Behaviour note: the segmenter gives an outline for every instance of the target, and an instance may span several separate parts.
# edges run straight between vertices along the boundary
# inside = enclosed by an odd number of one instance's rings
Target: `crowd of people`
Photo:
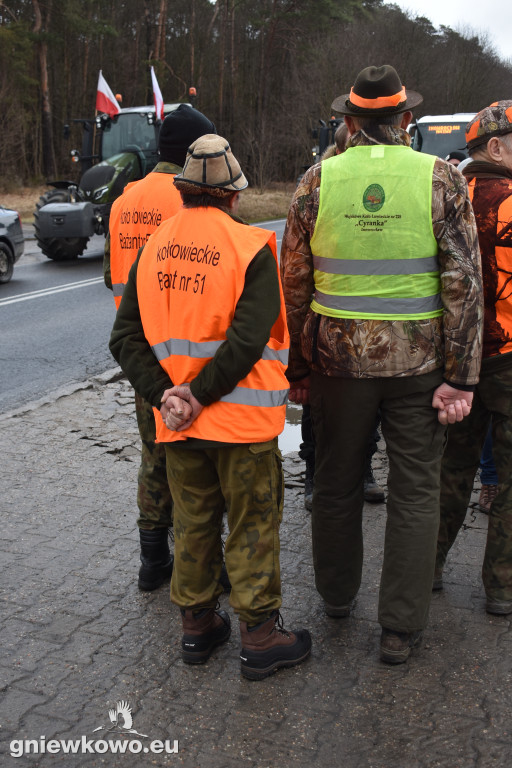
[[[230,589],[229,603],[239,618],[241,674],[260,681],[280,668],[297,665],[309,656],[313,642],[307,629],[286,629],[281,615],[280,529],[283,507],[282,459],[276,441],[284,425],[287,398],[303,407],[301,455],[306,467],[305,506],[310,509],[315,583],[327,615],[335,619],[350,617],[361,582],[363,557],[362,511],[365,500],[382,502],[385,494],[372,477],[371,459],[381,429],[388,457],[387,516],[378,611],[381,661],[402,664],[420,643],[427,623],[432,589],[442,589],[445,560],[463,522],[484,446],[491,439],[496,473],[486,485],[494,490],[484,500],[490,525],[482,573],[489,614],[512,614],[511,418],[512,356],[512,101],[495,103],[481,111],[468,126],[466,139],[471,162],[462,173],[456,168],[458,157],[443,159],[411,150],[408,128],[422,95],[405,88],[393,66],[369,66],[359,73],[349,93],[335,98],[331,109],[343,116],[334,147],[302,176],[291,203],[279,260],[274,232],[248,225],[237,216],[239,197],[248,182],[230,146],[205,116],[186,104],[164,119],[159,136],[160,163],[145,179],[130,186],[113,206],[105,255],[105,278],[118,307],[109,347],[135,389],[142,448],[138,498],[141,550],[140,589],[155,589],[171,576],[171,600],[181,610],[183,662],[201,665],[231,636],[230,616],[217,603],[224,588]],[[136,229],[129,221],[146,206],[158,211],[159,227]],[[171,526],[174,533],[174,555],[167,541]]]

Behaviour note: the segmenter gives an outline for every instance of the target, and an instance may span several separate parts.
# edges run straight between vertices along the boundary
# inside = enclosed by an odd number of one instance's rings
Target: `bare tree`
[[[44,20],[38,0],[32,0],[35,18],[33,32],[37,41],[36,45],[38,53],[41,96],[42,146],[43,172],[48,179],[56,175],[56,165],[53,134],[51,103],[48,74],[48,48],[46,38],[46,34],[51,22],[52,0],[46,0],[44,9],[45,15]]]
[[[385,62],[395,65],[407,87],[421,91],[425,100],[416,115],[476,110],[493,100],[507,97],[512,89],[512,63],[500,61],[484,36],[467,29],[436,28],[426,18],[416,17],[380,0],[228,0],[58,0],[0,0],[0,93],[3,115],[3,132],[0,147],[0,173],[3,179],[70,176],[69,147],[62,142],[62,125],[71,124],[74,144],[80,141],[72,120],[93,115],[98,71],[102,69],[112,89],[123,94],[123,106],[152,104],[149,65],[154,64],[165,101],[189,100],[188,87],[197,87],[197,105],[230,141],[251,183],[261,187],[275,180],[292,180],[311,159],[311,128],[330,117],[332,98],[348,90],[359,70],[366,65]]]

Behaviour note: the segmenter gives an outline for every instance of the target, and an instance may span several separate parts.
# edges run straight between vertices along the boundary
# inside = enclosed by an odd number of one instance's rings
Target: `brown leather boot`
[[[231,631],[229,615],[223,610],[216,611],[212,608],[205,608],[194,613],[194,609],[181,609],[183,630],[182,645],[182,658],[185,663],[192,664],[201,664],[207,661],[215,647],[225,642],[229,639]]]
[[[415,632],[398,632],[384,628],[381,633],[380,650],[380,655],[381,661],[391,664],[400,664],[405,662],[409,657],[413,648],[417,648],[421,644],[423,636],[423,631],[419,630]]]
[[[253,627],[249,628],[246,622],[240,622],[242,646],[240,657],[241,661],[241,672],[247,678],[253,680],[261,680],[272,674],[280,667],[291,667],[297,665],[309,656],[311,649],[311,638],[309,632],[303,629],[291,632],[284,629],[281,614],[275,610],[268,619]]]
[[[483,484],[481,488],[478,504],[479,509],[486,514],[489,514],[491,509],[492,504],[498,492],[498,486],[493,484]]]

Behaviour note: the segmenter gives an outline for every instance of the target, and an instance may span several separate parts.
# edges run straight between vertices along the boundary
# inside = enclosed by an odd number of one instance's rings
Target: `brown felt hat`
[[[232,152],[228,142],[225,138],[214,134],[206,134],[198,139],[188,148],[187,157],[182,172],[174,177],[174,184],[179,190],[186,193],[199,194],[204,192],[218,196],[224,196],[246,188],[249,184]]]
[[[344,115],[356,117],[375,117],[399,114],[412,109],[423,102],[423,97],[417,92],[405,89],[395,69],[389,65],[367,67],[358,74],[350,93],[339,96],[333,101],[331,109]]]

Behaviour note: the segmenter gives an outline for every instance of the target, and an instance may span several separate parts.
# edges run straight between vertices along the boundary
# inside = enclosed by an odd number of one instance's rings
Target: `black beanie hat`
[[[165,117],[160,130],[158,146],[161,160],[174,163],[183,168],[188,147],[197,139],[204,134],[216,134],[217,132],[214,124],[200,112],[187,104],[181,104],[178,108]]]

